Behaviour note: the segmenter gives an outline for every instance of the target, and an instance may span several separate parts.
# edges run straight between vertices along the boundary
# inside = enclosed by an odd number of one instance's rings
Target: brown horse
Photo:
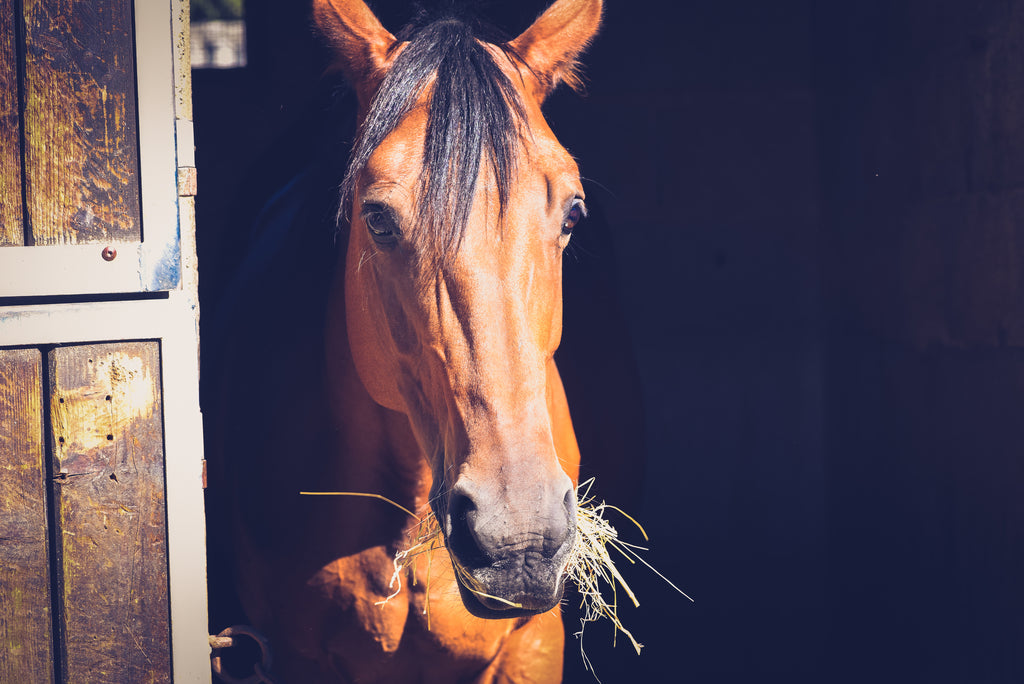
[[[574,543],[579,453],[554,355],[560,339],[562,253],[585,210],[577,165],[551,132],[541,113],[542,100],[559,82],[575,83],[575,59],[598,29],[601,0],[559,0],[517,39],[501,44],[483,42],[460,20],[436,20],[399,41],[384,28],[361,0],[314,0],[314,18],[359,97],[359,130],[342,187],[339,239],[348,245],[329,282],[318,282],[300,266],[324,256],[279,239],[299,267],[288,278],[293,300],[262,312],[267,325],[238,342],[253,354],[224,362],[227,374],[226,429],[219,445],[233,508],[235,571],[244,610],[274,645],[278,671],[286,682],[556,682],[561,680],[564,635],[559,610],[567,559]],[[356,497],[299,497],[299,490],[341,490],[382,495],[423,517],[435,514],[445,547],[404,569],[400,591],[390,599],[394,554],[409,545],[418,521],[384,502]]]

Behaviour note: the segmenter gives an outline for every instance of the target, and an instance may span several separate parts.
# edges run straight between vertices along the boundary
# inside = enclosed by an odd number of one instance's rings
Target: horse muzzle
[[[567,478],[553,487],[541,487],[535,496],[499,496],[457,482],[450,493],[447,514],[442,518],[446,542],[467,610],[480,618],[506,618],[544,612],[554,607],[561,599],[565,577],[565,569],[576,539],[576,500],[571,481]]]

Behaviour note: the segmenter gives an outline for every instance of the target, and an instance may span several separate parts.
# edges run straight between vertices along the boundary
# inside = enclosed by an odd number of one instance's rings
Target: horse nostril
[[[561,514],[555,518],[558,522],[553,525],[551,532],[551,542],[556,545],[553,551],[553,555],[565,549],[566,545],[571,544],[575,538],[576,516],[577,501],[574,488],[570,486],[563,495]]]
[[[461,493],[453,493],[449,502],[449,530],[447,544],[464,565],[475,566],[485,565],[489,562],[485,553],[481,550],[473,530],[475,514],[477,510],[477,506],[469,496]]]
[[[470,514],[476,511],[476,505],[469,496],[459,493],[453,493],[449,505],[450,518],[453,525],[463,526],[467,526]]]

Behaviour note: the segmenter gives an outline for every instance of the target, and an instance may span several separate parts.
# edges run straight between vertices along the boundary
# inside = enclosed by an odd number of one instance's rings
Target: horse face
[[[362,210],[354,216],[347,257],[346,290],[349,335],[359,374],[378,402],[408,415],[423,452],[430,458],[434,477],[432,503],[455,561],[480,583],[481,591],[533,609],[549,609],[559,596],[558,580],[573,539],[575,502],[573,484],[560,466],[549,405],[555,398],[553,355],[561,334],[561,254],[569,236],[561,228],[582,197],[574,164],[553,139],[537,134],[515,185],[504,220],[499,223],[492,184],[480,183],[462,244],[450,263],[436,264],[417,250],[416,149],[423,127],[419,116],[410,116],[374,154],[356,196]],[[382,230],[396,233],[379,242]]]
[[[464,229],[444,247],[438,245],[438,218],[430,215],[426,177],[448,172],[424,152],[437,132],[430,118],[435,101],[428,86],[416,95],[397,122],[367,156],[352,179],[350,233],[345,266],[345,298],[348,338],[358,375],[375,402],[406,415],[433,474],[430,503],[441,524],[467,608],[480,616],[499,617],[550,610],[560,599],[565,564],[575,538],[575,477],[579,458],[553,356],[561,336],[561,257],[584,207],[577,166],[551,132],[540,113],[540,103],[596,28],[601,3],[583,0],[561,0],[511,45],[525,63],[490,45],[483,48],[514,92],[514,131],[483,130],[484,137],[504,133],[513,137],[515,162],[502,167],[494,161],[495,147],[486,147],[468,196],[448,200],[465,202]],[[352,52],[376,63],[374,67],[342,61],[351,78],[376,79],[372,85],[358,87],[365,117],[375,116],[368,97],[389,97],[386,73],[407,45],[386,43],[390,34],[372,26],[354,30],[351,25],[373,15],[351,11],[352,1],[327,2],[339,18],[331,26],[352,42],[371,35],[371,47]],[[459,215],[444,205],[443,218]]]

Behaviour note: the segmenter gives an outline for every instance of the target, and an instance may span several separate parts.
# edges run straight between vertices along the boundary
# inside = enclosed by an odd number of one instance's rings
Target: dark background
[[[561,360],[583,450],[609,499],[642,520],[651,536],[649,560],[695,599],[692,605],[643,568],[623,569],[642,604],[622,617],[646,648],[638,658],[603,625],[590,626],[584,643],[602,681],[787,682],[1024,682],[1024,133],[1024,3],[1007,0],[716,1],[640,2],[610,0],[601,34],[585,58],[588,94],[557,93],[546,107],[553,130],[579,160],[594,216],[573,239],[579,243],[566,264],[566,336]],[[204,316],[216,316],[215,301],[241,255],[245,233],[261,203],[333,137],[351,137],[351,98],[321,76],[326,56],[311,36],[305,2],[247,1],[250,64],[245,70],[194,73],[194,107],[200,186],[197,216]],[[477,3],[477,12],[513,35],[525,28],[546,3]],[[407,2],[372,2],[387,27],[396,30],[413,14]],[[591,682],[568,644],[567,681]]]

